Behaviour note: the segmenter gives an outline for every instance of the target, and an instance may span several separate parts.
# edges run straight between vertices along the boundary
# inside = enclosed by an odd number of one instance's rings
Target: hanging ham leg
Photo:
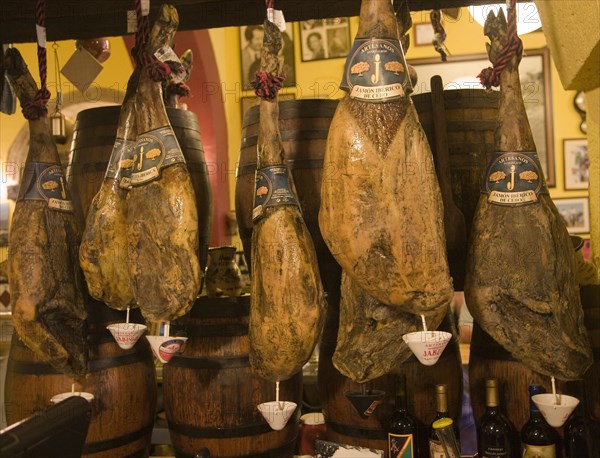
[[[254,207],[255,222],[252,237],[252,275],[250,321],[249,325],[250,361],[253,367],[263,378],[273,381],[287,380],[301,370],[310,357],[321,332],[325,314],[325,301],[314,246],[301,214],[291,180],[291,175],[284,161],[284,153],[278,125],[279,107],[276,97],[272,100],[261,99],[260,106],[256,195],[261,203]],[[270,22],[265,20],[264,27],[265,31],[261,65],[264,72],[278,75],[281,67],[277,56],[282,44],[280,31]],[[289,201],[290,205],[267,205],[277,199]],[[273,196],[272,201],[260,199]]]
[[[389,0],[363,0],[355,46],[349,56],[344,75],[350,93],[340,101],[330,127],[325,155],[319,221],[321,232],[331,252],[347,274],[370,296],[401,311],[419,314],[446,307],[452,298],[453,290],[446,257],[443,218],[443,207],[430,149],[413,105],[407,93],[410,89],[404,58],[398,44],[396,20]]]
[[[194,189],[181,151],[169,122],[163,102],[161,83],[153,81],[145,70],[140,76],[136,101],[136,124],[138,131],[131,182],[133,186],[127,196],[127,233],[130,274],[134,296],[145,318],[151,321],[165,321],[172,320],[185,314],[192,306],[200,289],[202,275],[198,259],[198,219]],[[162,5],[159,17],[152,28],[147,49],[151,55],[159,48],[171,43],[179,22],[176,9],[169,5]]]
[[[420,316],[400,310],[396,307],[382,303],[361,289],[353,278],[344,271],[342,275],[339,327],[336,349],[332,359],[335,367],[344,375],[359,383],[364,383],[395,370],[413,353],[402,340],[402,335],[423,329]],[[409,38],[406,32],[410,28],[411,22],[407,6],[405,2],[397,13],[398,28],[404,48],[408,47]],[[436,329],[444,318],[445,307],[438,307],[426,313],[427,326],[431,329]]]
[[[465,291],[466,302],[477,323],[491,336],[516,358],[537,372],[562,379],[580,378],[592,361],[592,355],[584,327],[578,287],[576,262],[567,229],[547,191],[523,101],[518,70],[521,54],[513,55],[500,76],[501,93],[498,124],[495,134],[496,153],[489,165],[486,181],[486,193],[481,195],[475,214],[467,263]],[[490,61],[495,62],[507,39],[507,22],[501,10],[497,18],[490,12],[483,32],[492,40],[487,46]]]
[[[47,119],[43,118],[29,121],[30,137],[30,146],[11,225],[9,256],[9,276],[14,327],[22,341],[38,355],[58,370],[74,377],[82,377],[87,370],[86,319],[87,315],[82,294],[82,278],[77,257],[80,234],[75,221],[65,177]],[[8,75],[23,107],[32,101],[37,91],[36,84],[19,52],[13,48],[7,51],[6,60]]]
[[[135,93],[140,72],[136,70],[130,79],[119,117],[117,135],[109,163],[105,179],[90,206],[79,252],[80,263],[85,276],[90,295],[96,299],[104,302],[110,307],[121,310],[136,306],[131,287],[127,257],[127,231],[126,220],[127,208],[126,204],[127,190],[120,187],[120,165],[126,168],[132,168],[132,164],[121,163],[122,154],[134,145],[136,136],[135,121]]]

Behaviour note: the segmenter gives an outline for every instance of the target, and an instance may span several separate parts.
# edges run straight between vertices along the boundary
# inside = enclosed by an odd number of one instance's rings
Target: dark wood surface
[[[126,11],[134,9],[134,0],[48,0],[46,17],[47,35],[48,40],[79,39],[107,36],[121,36],[127,34]],[[180,30],[190,30],[261,23],[265,17],[264,0],[170,0],[169,3],[177,7],[180,19]],[[36,40],[34,14],[36,0],[1,0],[0,5],[0,43],[34,42]],[[276,0],[276,8],[283,10],[287,20],[292,21],[343,16],[357,16],[361,0]],[[470,5],[495,3],[497,0],[408,0],[411,11],[458,7]],[[151,4],[152,13],[157,11],[162,2],[154,0]]]

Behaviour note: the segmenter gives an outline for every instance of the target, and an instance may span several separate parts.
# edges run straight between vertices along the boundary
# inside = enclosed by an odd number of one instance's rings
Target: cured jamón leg
[[[77,257],[80,235],[74,216],[63,169],[52,136],[47,118],[41,118],[29,121],[30,135],[30,147],[12,220],[9,253],[9,277],[14,326],[21,339],[28,347],[58,370],[73,377],[83,377],[87,369],[86,319],[87,315],[82,293],[82,278]],[[7,73],[23,107],[33,100],[37,91],[36,84],[19,52],[14,48],[8,50],[6,55]]]
[[[261,99],[260,106],[256,196],[260,199],[254,209],[256,218],[252,235],[252,274],[249,334],[250,346],[250,361],[253,367],[263,378],[273,381],[287,380],[301,370],[310,357],[320,335],[325,315],[325,301],[313,242],[304,222],[298,205],[289,170],[284,161],[284,153],[278,125],[279,109],[276,95],[272,100]],[[277,55],[281,47],[281,33],[271,22],[265,20],[264,27],[265,32],[261,68],[265,74],[279,75],[280,65]],[[278,199],[287,201],[292,204],[268,206]]]
[[[181,151],[169,122],[163,102],[161,83],[153,81],[145,70],[140,76],[136,101],[136,123],[138,134],[134,158],[135,168],[131,175],[132,188],[127,195],[127,233],[130,274],[134,296],[145,318],[151,321],[161,321],[172,320],[185,314],[192,306],[200,289],[202,275],[198,258],[198,218],[194,188]],[[159,48],[171,43],[179,23],[177,10],[169,5],[163,5],[158,18],[152,28],[147,49],[151,55]]]
[[[495,135],[496,153],[489,164],[484,195],[480,197],[474,218],[467,264],[465,291],[466,302],[477,323],[492,337],[516,358],[537,372],[563,379],[580,378],[593,360],[584,325],[578,287],[576,262],[567,229],[547,191],[524,105],[518,71],[522,51],[517,51],[510,59],[500,75],[501,92],[498,125]],[[497,18],[490,12],[483,32],[492,40],[487,46],[490,62],[496,62],[509,37],[505,16],[501,11]]]
[[[409,96],[410,84],[405,61],[398,42],[396,21],[390,1],[385,0],[363,0],[357,38],[346,65],[344,86],[351,92],[340,101],[330,127],[325,155],[319,221],[321,232],[331,252],[347,274],[370,296],[401,311],[419,314],[446,307],[452,298],[453,291],[446,255],[443,222],[443,207],[430,149]]]
[[[135,93],[140,70],[136,70],[130,79],[119,117],[117,134],[106,175],[99,191],[94,198],[89,210],[79,252],[80,264],[84,273],[90,295],[96,299],[104,302],[110,307],[121,310],[136,306],[130,281],[127,253],[127,227],[126,223],[127,207],[127,190],[120,187],[120,166],[129,167],[133,164],[120,164],[123,153],[134,145],[136,137],[135,118]]]

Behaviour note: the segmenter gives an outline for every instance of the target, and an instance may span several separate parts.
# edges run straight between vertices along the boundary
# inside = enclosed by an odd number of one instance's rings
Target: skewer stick
[[[284,407],[285,406],[285,402],[280,402],[280,383],[278,380],[276,383],[276,400],[277,404],[281,411]]]
[[[555,403],[556,405],[560,405],[560,397],[557,393],[556,391],[555,378],[554,376],[551,376],[551,378],[552,392],[555,397]]]
[[[128,305],[126,313],[126,323],[129,324],[130,318],[130,308]]]
[[[422,321],[423,329],[426,334],[427,331],[427,327],[425,317],[424,315],[421,315]]]
[[[169,323],[168,321],[164,323],[164,336],[168,337],[169,335],[170,337],[170,321]]]
[[[75,383],[73,382],[71,386],[71,393],[74,393],[75,391]]]

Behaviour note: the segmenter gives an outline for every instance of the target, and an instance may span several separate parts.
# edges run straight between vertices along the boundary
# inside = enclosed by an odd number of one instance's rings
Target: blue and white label
[[[488,202],[499,205],[512,206],[517,206],[531,204],[537,202],[539,194],[548,194],[539,159],[536,152],[496,152],[488,168],[483,185],[482,192],[488,195]]]
[[[408,73],[407,65],[400,41],[393,39],[369,38],[371,39],[356,39],[346,61],[343,78],[340,88],[349,92],[351,98],[372,102],[383,102],[403,98],[412,92],[412,85]]]
[[[294,205],[299,207],[298,201],[292,189],[290,173],[288,167],[284,165],[266,167],[256,171],[255,182],[255,192],[253,214],[254,223],[262,217],[265,209],[272,206],[285,205]]]
[[[129,177],[131,186],[140,185],[158,179],[162,169],[177,163],[186,163],[173,129],[169,126],[153,130],[138,136],[131,159],[127,158],[126,161],[132,161],[123,164],[129,166],[130,171],[125,172]]]
[[[35,200],[46,201],[50,209],[59,211],[72,212],[73,207],[63,168],[58,164],[40,163],[33,162],[27,164],[24,170],[17,200]]]

